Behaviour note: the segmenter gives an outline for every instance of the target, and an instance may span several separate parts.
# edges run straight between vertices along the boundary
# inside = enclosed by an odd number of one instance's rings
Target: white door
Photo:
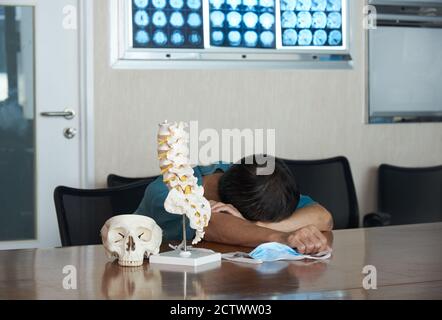
[[[44,247],[60,246],[59,232],[53,197],[54,188],[59,185],[82,187],[82,175],[85,170],[82,158],[83,143],[80,108],[80,60],[77,0],[18,0],[6,1],[0,0],[0,249]]]

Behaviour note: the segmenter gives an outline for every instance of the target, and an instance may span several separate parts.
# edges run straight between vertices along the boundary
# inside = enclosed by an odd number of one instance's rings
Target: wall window
[[[368,102],[368,122],[377,124],[419,122],[442,122],[442,91],[440,90],[442,81],[442,60],[440,56],[442,49],[442,3],[408,3],[404,1],[393,5],[376,4],[376,11],[378,15],[377,28],[368,31]]]
[[[111,23],[113,29],[113,60],[157,61],[162,60],[195,61],[231,61],[240,60],[276,62],[304,60],[315,61],[350,61],[349,48],[348,0],[113,0],[113,17],[118,23]]]

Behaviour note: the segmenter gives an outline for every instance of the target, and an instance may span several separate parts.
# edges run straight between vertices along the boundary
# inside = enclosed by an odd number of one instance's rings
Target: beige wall
[[[109,67],[108,0],[95,0],[95,105],[96,181],[98,186],[104,185],[107,174],[114,173],[129,176],[144,176],[158,173],[155,137],[158,123],[164,119],[189,120],[198,120],[201,128],[276,128],[278,156],[299,159],[314,159],[340,155],[345,155],[350,160],[362,214],[375,209],[376,201],[376,168],[381,162],[407,166],[428,166],[442,163],[442,124],[364,125],[365,77],[365,44],[361,21],[362,13],[362,1],[358,1],[353,11],[354,65],[352,70],[170,70],[163,71],[155,70],[132,71],[128,70],[113,70]]]

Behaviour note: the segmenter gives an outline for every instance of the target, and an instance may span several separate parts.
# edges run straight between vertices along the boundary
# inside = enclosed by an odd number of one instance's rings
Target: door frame
[[[79,32],[80,68],[80,113],[81,117],[80,123],[82,126],[82,140],[80,144],[82,153],[81,160],[81,175],[80,184],[81,188],[95,188],[95,149],[94,140],[95,136],[94,131],[94,64],[94,1],[86,0],[79,0],[78,19]]]
[[[78,0],[77,5],[78,50],[79,62],[79,104],[78,109],[79,113],[80,147],[80,153],[79,157],[80,167],[80,188],[95,188],[95,160],[94,137],[94,36],[93,1],[87,0]],[[32,248],[38,247],[39,243],[39,231],[37,228],[36,239],[11,241],[4,241],[0,242],[0,250],[9,249]],[[0,5],[29,6],[37,7],[39,0],[0,0]],[[35,210],[38,208],[38,199],[36,199]],[[39,172],[35,172],[37,178]],[[37,188],[37,182],[34,186]],[[37,189],[34,190],[37,195]],[[37,221],[36,227],[39,226]],[[34,82],[36,76],[34,74]]]

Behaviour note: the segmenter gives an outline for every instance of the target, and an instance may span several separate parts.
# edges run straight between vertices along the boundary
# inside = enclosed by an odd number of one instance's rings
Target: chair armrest
[[[379,212],[375,212],[373,213],[369,213],[364,216],[363,221],[363,226],[367,228],[368,227],[372,227],[385,226],[390,225],[391,221],[391,215],[387,213]]]

